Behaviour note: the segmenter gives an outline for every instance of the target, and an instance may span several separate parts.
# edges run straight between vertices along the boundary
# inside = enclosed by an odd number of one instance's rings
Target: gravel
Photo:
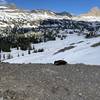
[[[57,66],[50,64],[13,64],[1,63],[0,66],[0,100],[100,100],[100,66],[96,66],[92,65],[93,66],[81,64],[72,65],[66,64],[68,65]]]

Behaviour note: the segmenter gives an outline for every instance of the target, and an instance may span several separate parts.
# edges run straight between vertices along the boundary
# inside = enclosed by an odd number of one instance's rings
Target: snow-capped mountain
[[[82,16],[93,16],[100,17],[100,9],[97,7],[93,7],[89,12],[81,15]]]
[[[15,24],[19,24],[24,27],[35,27],[39,26],[39,22],[38,22],[39,20],[54,19],[67,19],[71,20],[84,21],[100,21],[100,9],[98,8],[94,8],[89,12],[87,14],[83,14],[79,16],[73,16],[69,13],[68,12],[64,12],[58,13],[47,10],[31,10],[33,11],[28,10],[18,9],[14,4],[10,4],[8,5],[0,5],[0,27],[5,27],[9,26],[13,27]]]
[[[38,20],[51,19],[61,19],[65,18],[69,19],[69,16],[63,15],[65,16],[63,16],[59,14],[57,14],[51,11],[45,10],[32,10],[32,11],[15,8],[17,7],[13,5],[2,5],[4,6],[0,5],[0,27],[5,27],[10,25],[13,26],[15,24],[19,23],[23,25],[24,27],[24,25],[28,27],[33,27],[38,26],[38,24],[34,24],[34,22]]]
[[[74,20],[83,21],[81,20],[86,21],[100,21],[100,9],[97,7],[93,7],[90,11],[84,14],[82,14],[76,17],[74,17]]]

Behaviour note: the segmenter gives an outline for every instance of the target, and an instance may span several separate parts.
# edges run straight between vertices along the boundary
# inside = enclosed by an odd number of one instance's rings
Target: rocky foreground
[[[50,64],[46,65],[36,64],[28,64],[26,65],[22,64],[16,65],[18,64],[0,64],[0,100],[100,100],[100,66],[92,66],[80,64],[74,65],[57,66]]]

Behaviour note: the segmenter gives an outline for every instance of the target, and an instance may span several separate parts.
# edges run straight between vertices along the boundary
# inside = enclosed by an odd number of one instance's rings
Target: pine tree
[[[5,60],[5,54],[3,54],[3,60]]]
[[[29,48],[28,53],[29,54],[31,54],[31,50]]]
[[[1,61],[2,58],[1,53],[0,54],[0,63]]]
[[[22,56],[24,56],[24,53],[22,53]]]

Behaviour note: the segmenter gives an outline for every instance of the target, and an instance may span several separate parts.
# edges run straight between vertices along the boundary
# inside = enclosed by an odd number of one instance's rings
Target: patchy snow
[[[4,6],[1,6],[0,4],[0,9],[6,9],[8,7]]]
[[[81,63],[95,65],[100,65],[100,56],[99,54],[100,50],[100,46],[96,47],[91,47],[92,44],[100,42],[100,37],[93,38],[89,39],[85,39],[83,35],[81,36],[77,36],[77,34],[68,34],[66,39],[62,40],[58,39],[55,41],[51,41],[44,43],[34,44],[34,45],[36,49],[43,48],[44,50],[44,52],[40,53],[32,53],[32,50],[30,55],[29,56],[28,51],[14,50],[12,50],[11,54],[15,57],[12,59],[6,60],[3,62],[16,63],[52,63],[56,60],[61,60],[61,59],[65,60],[69,63],[75,64],[77,63]],[[65,47],[71,46],[69,45],[73,43],[76,43],[72,45],[76,46],[75,47],[75,48],[68,50],[64,51],[66,52],[61,52],[54,55],[54,53],[61,49],[63,49]],[[20,57],[17,57],[17,56],[19,52]],[[24,54],[24,56],[20,56],[22,55],[23,52]]]
[[[94,21],[92,22],[96,21],[100,21],[100,16],[96,17],[98,16],[76,16],[78,17],[73,17],[73,20],[80,21],[85,21],[89,22]]]

